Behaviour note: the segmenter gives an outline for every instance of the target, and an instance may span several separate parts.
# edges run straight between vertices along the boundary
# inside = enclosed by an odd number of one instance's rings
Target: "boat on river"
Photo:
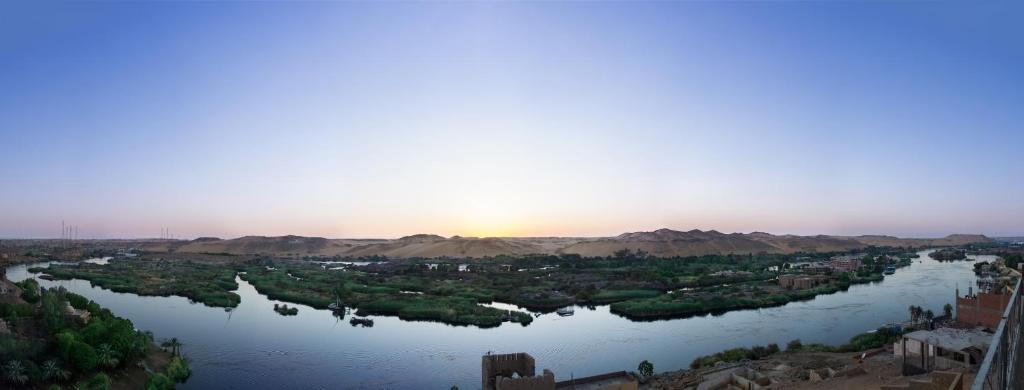
[[[559,308],[556,312],[558,315],[563,316],[570,316],[574,315],[574,308],[570,306],[568,307]]]
[[[884,274],[887,275],[891,275],[895,273],[895,267],[893,266],[887,266],[884,271]]]

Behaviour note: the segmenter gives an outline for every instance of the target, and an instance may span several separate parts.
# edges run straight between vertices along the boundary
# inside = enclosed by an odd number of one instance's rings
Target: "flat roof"
[[[993,335],[990,333],[975,329],[940,328],[935,330],[922,330],[904,334],[904,338],[918,341],[945,349],[949,350],[962,351],[970,347],[976,347],[985,351],[991,343]]]
[[[609,385],[627,383],[635,381],[634,377],[624,371],[615,372],[588,377],[578,378],[555,383],[555,389],[595,390],[597,390]]]

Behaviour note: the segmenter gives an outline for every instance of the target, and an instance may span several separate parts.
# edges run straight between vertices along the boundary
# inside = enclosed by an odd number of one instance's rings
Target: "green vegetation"
[[[889,328],[882,327],[875,331],[856,335],[843,345],[836,347],[820,344],[803,344],[799,339],[790,341],[785,352],[859,352],[871,349],[880,348],[897,340],[902,334]],[[751,348],[734,348],[711,355],[702,356],[695,359],[691,364],[691,369],[714,366],[717,362],[734,362],[746,360],[758,360],[779,352],[779,347],[774,343],[767,346],[755,346]]]
[[[653,364],[646,360],[643,360],[638,366],[638,372],[644,377],[649,377],[653,375],[654,369]]]
[[[690,364],[691,368],[699,368],[712,366],[718,362],[732,362],[746,360],[757,360],[779,352],[780,350],[777,344],[770,344],[767,346],[755,346],[751,348],[735,348],[716,353],[716,354],[698,357]]]
[[[868,248],[867,266],[860,272],[835,276],[828,283],[804,290],[779,288],[776,279],[786,264],[799,257],[800,261],[826,260],[836,253],[716,255],[673,258],[656,258],[630,251],[620,251],[611,257],[585,258],[575,255],[539,255],[520,257],[498,257],[472,260],[436,259],[395,260],[365,265],[339,267],[309,261],[237,257],[223,258],[215,261],[112,260],[108,265],[57,265],[31,271],[46,272],[59,279],[80,278],[113,290],[148,295],[180,295],[208,305],[231,307],[238,304],[236,274],[271,299],[325,309],[336,303],[356,310],[360,315],[389,315],[408,320],[437,321],[450,324],[489,327],[510,321],[528,325],[533,318],[529,313],[487,306],[494,302],[513,304],[533,311],[550,312],[569,305],[611,305],[612,312],[635,320],[687,316],[701,313],[773,306],[843,290],[854,284],[882,280],[883,267],[907,255],[904,249]]]
[[[274,311],[284,316],[293,316],[298,314],[298,308],[294,307],[290,307],[286,304],[281,305],[275,304],[274,307]]]
[[[212,307],[236,307],[240,301],[240,297],[232,291],[238,288],[235,278],[235,272],[229,268],[187,261],[181,262],[121,260],[112,260],[106,265],[83,263],[71,265],[54,264],[46,268],[31,268],[29,272],[44,272],[58,279],[85,279],[95,285],[117,292],[133,293],[138,295],[161,296],[179,295]]]
[[[491,301],[493,295],[443,281],[431,283],[419,278],[415,283],[409,277],[399,276],[387,281],[360,271],[325,270],[307,265],[293,265],[279,269],[275,267],[250,263],[241,269],[245,271],[241,277],[272,299],[302,303],[318,308],[327,308],[330,303],[340,299],[346,306],[357,308],[357,315],[392,315],[407,320],[437,321],[455,325],[473,325],[483,327],[497,326],[506,321],[528,324],[533,319],[528,313],[503,310],[478,304]],[[430,287],[425,291],[407,292],[414,289],[423,289],[424,285]]]
[[[49,289],[35,289],[28,295],[36,304],[20,303],[1,303],[0,310],[11,333],[0,334],[0,363],[3,369],[4,381],[10,385],[34,388],[52,388],[60,383],[73,384],[76,388],[93,389],[109,389],[111,385],[108,373],[136,370],[142,375],[146,375],[136,364],[153,352],[152,335],[135,329],[130,321],[116,316],[86,298],[69,292],[62,288]],[[20,285],[27,294],[34,283],[23,281]]]
[[[945,248],[930,252],[928,256],[936,260],[945,261],[963,260],[966,259],[966,252],[964,249],[954,248]]]
[[[1006,267],[1014,269],[1018,269],[1020,263],[1024,262],[1024,254],[1018,253],[1009,253],[1005,254],[1002,254],[1002,258],[1004,259],[1004,263]]]
[[[864,277],[844,275],[826,284],[812,288],[800,290],[789,290],[778,288],[775,282],[769,281],[740,283],[735,285],[719,286],[692,291],[673,292],[646,299],[634,299],[611,304],[611,312],[633,319],[658,319],[732,310],[758,308],[782,305],[789,302],[809,299],[822,294],[829,294],[846,289],[853,284],[880,281],[884,277],[880,274],[872,274]]]

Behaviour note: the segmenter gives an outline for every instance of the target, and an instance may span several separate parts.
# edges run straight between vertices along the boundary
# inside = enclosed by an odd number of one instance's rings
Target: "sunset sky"
[[[57,237],[62,219],[78,226],[83,237],[155,237],[166,226],[178,237],[298,234],[331,237],[396,237],[417,233],[481,236],[597,236],[661,228],[806,234],[885,234],[919,237],[961,233],[1024,235],[1024,8],[1010,2],[960,3],[904,2],[630,3],[81,3],[5,4],[0,5],[0,238]]]

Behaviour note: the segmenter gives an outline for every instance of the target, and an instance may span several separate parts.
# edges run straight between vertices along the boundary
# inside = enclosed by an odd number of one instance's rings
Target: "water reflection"
[[[908,305],[918,305],[940,313],[943,304],[954,302],[954,288],[974,285],[973,262],[939,263],[922,254],[922,258],[881,282],[854,286],[847,291],[778,307],[651,322],[633,322],[609,313],[607,305],[588,310],[578,307],[573,316],[538,313],[530,326],[508,324],[495,328],[458,327],[428,322],[405,322],[393,317],[372,316],[374,327],[354,327],[330,312],[288,302],[299,309],[298,316],[280,316],[271,309],[276,302],[256,292],[250,284],[239,279],[241,304],[231,311],[194,304],[181,297],[141,297],[91,287],[88,281],[39,281],[44,287],[62,285],[132,320],[138,328],[152,330],[158,339],[176,337],[184,341],[183,351],[191,358],[194,375],[181,389],[247,388],[252,389],[304,388],[313,389],[362,388],[445,388],[457,383],[462,389],[479,387],[479,357],[488,351],[503,352],[525,351],[537,358],[538,367],[551,368],[559,379],[634,368],[643,359],[651,360],[659,371],[687,367],[694,357],[733,347],[775,342],[781,345],[797,337],[806,343],[838,344],[859,333],[906,318]],[[8,268],[8,277],[16,281],[31,277],[24,265]],[[491,304],[498,308],[515,309],[514,305]],[[978,260],[994,260],[993,256],[977,256]]]

